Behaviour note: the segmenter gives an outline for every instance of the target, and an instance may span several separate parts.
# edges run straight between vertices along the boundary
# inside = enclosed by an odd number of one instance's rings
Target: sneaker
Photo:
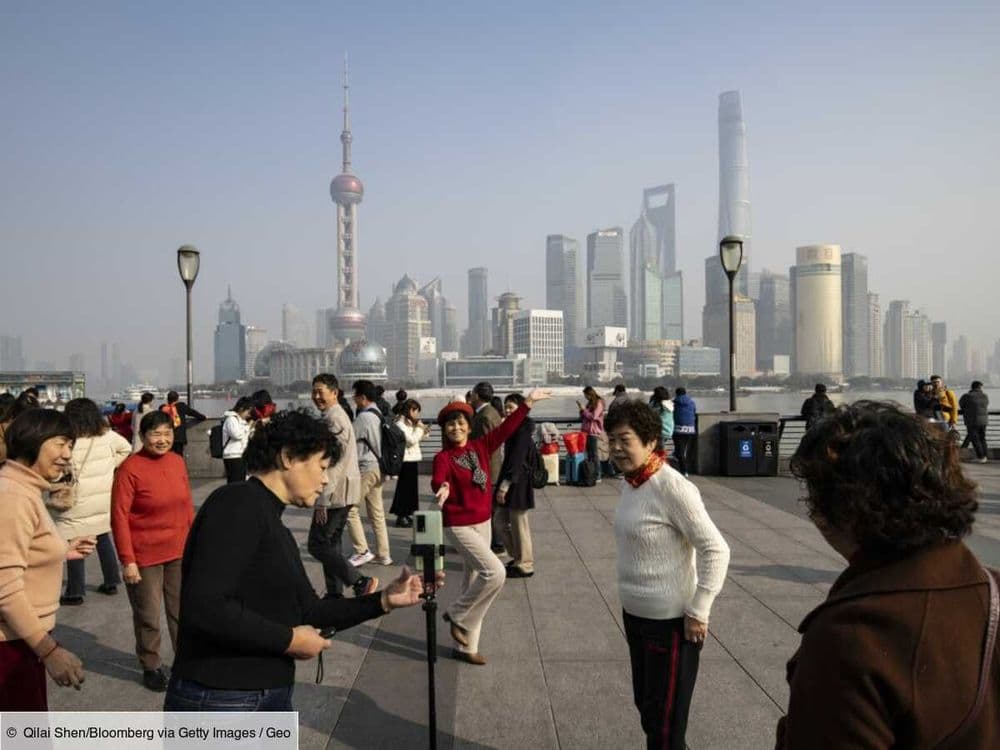
[[[369,550],[364,551],[366,552],[356,554],[350,557],[349,560],[350,564],[354,567],[359,567],[375,559],[375,555]]]
[[[356,597],[361,597],[373,593],[377,590],[379,583],[379,579],[376,577],[370,577],[362,576],[352,586]]]
[[[144,686],[151,691],[156,692],[165,692],[168,684],[168,678],[161,667],[154,670],[143,670],[143,674],[142,681]]]
[[[985,457],[985,456],[980,459],[979,458],[979,463],[983,464],[988,463],[988,457]]]
[[[379,565],[386,566],[390,566],[394,565],[394,561],[390,557],[386,556],[387,557],[374,557],[374,562]]]

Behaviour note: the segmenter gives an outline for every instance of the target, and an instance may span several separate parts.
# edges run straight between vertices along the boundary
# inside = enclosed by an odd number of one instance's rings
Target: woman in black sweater
[[[526,578],[535,575],[531,534],[527,511],[535,508],[534,491],[531,481],[531,457],[536,448],[533,440],[534,422],[527,417],[515,432],[504,444],[504,458],[496,491],[496,512],[500,517],[499,527],[501,531],[503,545],[513,559],[506,566],[507,578]],[[504,399],[504,413],[508,418],[526,399],[519,393],[511,393]]]
[[[286,506],[312,507],[326,482],[328,465],[340,459],[340,446],[325,424],[301,412],[282,412],[257,428],[245,453],[251,480],[222,486],[207,497],[189,532],[182,563],[182,588],[178,648],[164,705],[164,711],[261,710],[291,710],[296,659],[311,659],[329,647],[331,631],[345,629],[398,608],[417,604],[424,587],[420,577],[403,568],[399,578],[380,592],[349,599],[320,599],[306,576],[296,541],[280,519]]]

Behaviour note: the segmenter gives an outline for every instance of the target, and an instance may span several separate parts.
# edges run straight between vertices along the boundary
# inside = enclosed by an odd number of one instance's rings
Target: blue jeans
[[[293,685],[265,689],[251,690],[217,689],[205,686],[200,683],[171,676],[165,698],[163,711],[221,712],[292,711],[292,699]]]
[[[596,479],[601,479],[602,471],[602,462],[598,460],[598,444],[599,440],[597,435],[588,435],[586,442],[586,453],[589,460],[593,461],[596,469]]]
[[[96,549],[103,577],[103,583],[108,586],[121,584],[122,580],[116,552],[110,532],[97,535]],[[67,580],[65,596],[69,597],[86,596],[85,581],[85,560],[69,560],[67,564]]]

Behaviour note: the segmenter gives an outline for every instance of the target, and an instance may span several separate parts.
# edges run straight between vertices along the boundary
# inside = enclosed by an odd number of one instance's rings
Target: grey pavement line
[[[527,602],[532,625],[532,631],[534,636],[534,640],[544,683],[549,716],[552,723],[557,745],[561,750],[562,746],[562,741],[559,735],[559,726],[556,720],[551,698],[551,692],[549,688],[548,674],[546,668],[546,661],[542,656],[537,634],[537,623],[535,618],[530,595],[526,593],[525,598]]]

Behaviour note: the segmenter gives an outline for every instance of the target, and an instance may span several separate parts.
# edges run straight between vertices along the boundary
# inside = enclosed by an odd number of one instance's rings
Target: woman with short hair
[[[140,436],[144,447],[121,464],[113,483],[111,524],[132,611],[137,655],[143,670],[142,682],[147,689],[157,692],[166,690],[167,678],[161,666],[160,647],[161,599],[165,609],[169,635],[176,652],[178,615],[181,583],[181,558],[193,515],[193,501],[184,459],[173,451],[174,428],[171,416],[163,411],[153,411],[144,416],[140,424]]]
[[[51,637],[58,609],[63,559],[81,558],[93,550],[94,538],[82,537],[66,541],[61,537],[44,505],[43,494],[66,473],[70,465],[74,438],[72,427],[64,414],[49,409],[29,409],[9,424],[5,436],[7,459],[0,467],[0,711],[44,711],[48,710],[45,672],[59,685],[80,688],[85,676],[80,660]]]
[[[531,534],[527,513],[535,507],[534,490],[531,479],[531,456],[538,455],[533,436],[535,426],[533,420],[525,418],[519,427],[504,443],[504,456],[495,495],[502,543],[512,558],[506,566],[506,578],[528,578],[533,576],[535,571]],[[526,399],[519,393],[510,393],[504,399],[504,418],[508,420]]]
[[[947,432],[893,403],[863,401],[840,407],[806,433],[791,460],[792,473],[805,484],[808,515],[829,545],[849,562],[823,601],[800,624],[801,645],[787,666],[790,694],[787,714],[778,724],[777,748],[992,748],[1000,747],[1000,659],[995,648],[986,650],[991,612],[997,603],[995,582],[962,540],[971,531],[977,510],[976,485],[963,474],[957,447]]]
[[[630,654],[634,700],[649,749],[683,750],[689,709],[699,668],[700,651],[707,636],[711,608],[725,581],[730,555],[729,547],[707,513],[698,488],[671,467],[656,447],[661,436],[660,417],[641,401],[628,401],[609,413],[606,423],[613,459],[625,479],[613,521],[616,542],[618,590],[623,609],[623,621]]]
[[[68,401],[64,412],[76,437],[71,459],[71,467],[75,488],[75,500],[71,507],[61,510],[50,510],[59,532],[66,540],[83,536],[96,536],[96,546],[103,579],[97,590],[102,594],[113,595],[117,593],[121,575],[111,532],[110,512],[112,487],[116,470],[131,454],[131,443],[108,427],[96,403],[86,397]],[[63,605],[82,605],[86,594],[85,564],[83,560],[67,561],[67,579],[65,592],[59,602]]]
[[[412,528],[412,517],[418,508],[419,499],[418,470],[422,455],[420,444],[429,434],[430,430],[420,419],[421,409],[419,402],[414,399],[406,399],[399,410],[396,422],[405,437],[404,460],[396,484],[390,513],[396,516],[396,527]]]
[[[222,426],[223,460],[227,483],[246,481],[247,474],[245,461],[243,457],[252,430],[251,425],[252,414],[254,409],[253,401],[247,397],[240,397],[236,402],[232,410],[224,412]]]

